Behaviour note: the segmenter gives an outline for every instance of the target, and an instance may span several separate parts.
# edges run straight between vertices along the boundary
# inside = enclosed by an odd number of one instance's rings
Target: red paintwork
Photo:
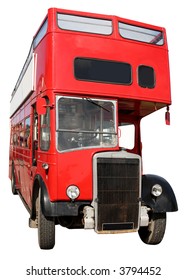
[[[15,114],[11,118],[11,123],[12,127],[30,115],[33,119],[33,110],[31,106],[36,102],[39,96],[48,96],[50,104],[55,104],[55,95],[61,95],[84,96],[104,98],[118,100],[118,121],[128,120],[134,123],[137,129],[136,138],[136,144],[133,152],[141,154],[140,128],[139,127],[140,119],[156,110],[171,104],[169,70],[168,53],[165,29],[158,27],[124,19],[113,16],[101,15],[69,11],[52,8],[48,10],[48,29],[47,33],[34,51],[37,56],[35,84],[35,90],[29,98]],[[11,144],[10,147],[10,179],[12,175],[12,160],[14,164],[16,180],[16,185],[20,190],[27,204],[31,208],[31,204],[34,179],[36,174],[40,174],[46,185],[51,201],[62,200],[68,200],[66,193],[66,187],[72,184],[78,185],[80,189],[80,200],[92,200],[92,158],[95,153],[105,149],[87,149],[62,153],[58,153],[56,149],[55,138],[55,128],[56,124],[55,117],[55,106],[51,110],[50,118],[51,128],[51,138],[50,149],[45,152],[38,149],[37,154],[37,167],[32,165],[32,140],[29,148],[15,147]],[[83,57],[96,58],[130,63],[132,66],[132,75],[133,83],[129,86],[90,82],[77,81],[74,77],[73,62],[75,57]],[[56,12],[109,19],[113,20],[113,32],[110,36],[106,36],[62,30],[57,27]],[[131,24],[163,31],[165,43],[163,46],[150,45],[125,39],[120,36],[117,30],[118,21],[125,22]],[[142,88],[137,83],[137,67],[142,64],[148,65],[154,68],[156,75],[156,85],[154,89]],[[47,173],[42,167],[43,162],[49,163],[49,169]],[[124,113],[123,109],[128,110],[135,110],[132,114],[128,115]],[[31,136],[34,128],[31,124]],[[120,149],[118,146],[112,150]]]

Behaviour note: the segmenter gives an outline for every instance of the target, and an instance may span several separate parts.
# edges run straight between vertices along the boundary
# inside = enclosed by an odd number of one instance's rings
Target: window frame
[[[35,36],[33,40],[33,49],[35,49],[44,37],[46,35],[48,27],[48,18],[46,18],[38,31]]]
[[[60,131],[63,132],[69,132],[73,133],[75,131],[72,129],[63,129],[63,131],[59,129],[59,114],[58,103],[61,98],[66,99],[70,99],[85,100],[89,101],[89,99],[90,98],[77,97],[71,96],[67,96],[57,95],[56,98],[56,132],[56,150],[60,153],[68,152],[74,150],[78,150],[96,148],[102,148],[104,147],[100,145],[96,146],[86,146],[68,149],[60,150],[58,147],[58,134]],[[110,102],[113,104],[114,108],[113,116],[114,126],[114,132],[112,133],[101,131],[100,134],[111,134],[116,136],[116,144],[114,145],[110,145],[107,147],[116,147],[118,144],[117,125],[117,116],[116,114],[117,102],[116,100],[104,99],[95,98],[91,98],[90,100],[92,100],[89,102],[103,101]],[[93,130],[87,131],[83,131],[83,130],[80,132],[85,133],[94,134],[97,132]]]
[[[120,132],[120,136],[118,140],[119,140],[119,147],[126,150],[131,150],[131,151],[135,148],[136,142],[135,144],[136,131],[136,127],[134,122],[133,122],[130,121],[120,122],[118,128]],[[127,129],[127,134],[126,132]],[[126,137],[124,136],[127,135]],[[126,143],[125,141],[126,139]],[[123,144],[125,145],[122,145]]]
[[[58,12],[57,15],[57,25],[59,29],[68,31],[86,33],[100,35],[106,36],[110,36],[113,32],[113,26],[112,21],[111,19],[101,18],[91,17],[79,15],[62,13]],[[104,26],[103,24],[101,25],[98,24],[98,22],[101,22],[106,24],[107,21],[106,29],[110,27],[110,31],[108,32],[102,32],[98,30],[91,31],[93,25],[97,26]],[[72,25],[73,22],[73,28],[67,27],[62,27],[59,23],[63,21],[62,19],[59,19],[59,16],[63,17],[67,19],[67,17],[73,19],[72,21],[68,20]],[[80,28],[75,28],[75,22],[76,23],[76,25],[78,24],[83,26]],[[88,28],[88,25],[92,25],[90,29],[86,28],[86,25]],[[95,21],[94,24],[93,23],[93,21]],[[66,21],[67,23],[67,20],[63,20]],[[79,21],[76,20],[79,19]],[[109,22],[110,24],[110,25],[108,24]]]
[[[132,66],[130,63],[126,62],[116,61],[100,59],[93,58],[77,57],[74,60],[74,75],[75,79],[82,81],[91,82],[102,83],[107,84],[122,85],[127,86],[131,85],[133,81],[132,72]],[[86,69],[86,76],[88,72],[92,71],[93,72],[89,74],[93,76],[96,72],[96,76],[97,75],[101,68],[102,67],[103,68],[104,65],[103,64],[105,63],[106,70],[110,72],[107,77],[107,79],[106,80],[106,75],[104,79],[100,78],[97,77],[97,78],[92,77],[88,78],[88,76],[83,78],[79,77],[82,75],[77,75],[78,67],[80,68],[80,66],[78,66],[76,62],[81,60],[82,62],[85,61],[94,64],[100,65],[97,69],[99,68],[99,71],[96,71],[95,70],[97,68],[91,69],[89,66],[90,69]],[[120,81],[108,80],[110,79],[109,75],[113,77],[113,73],[115,74],[116,72],[116,65],[118,68],[118,70],[123,66],[127,67],[128,66],[130,73],[127,73],[129,76],[128,82]],[[113,71],[112,76],[111,74],[111,67],[109,71],[108,69],[109,64],[113,64],[114,68],[115,66],[115,71],[112,70]],[[101,67],[101,63],[102,63],[102,65]],[[106,66],[107,64],[107,68]]]
[[[40,115],[39,120],[40,129],[39,134],[39,146],[41,151],[48,151],[50,149],[51,135],[50,115],[50,108],[51,107],[47,106],[45,115]],[[46,100],[46,101],[48,105],[49,101],[47,97]],[[46,133],[45,137],[44,136],[44,132]],[[46,137],[46,138],[48,137],[48,139],[44,139]],[[47,129],[46,130],[46,131],[43,130]],[[46,119],[46,124],[45,122]]]
[[[146,65],[139,65],[137,70],[137,74],[138,84],[140,87],[145,88],[151,89],[155,88],[156,84],[156,74],[154,68],[150,66]],[[144,68],[143,71],[146,71],[151,69],[152,71],[152,75],[150,78],[151,73],[147,73],[147,71],[146,74],[148,76],[150,77],[147,77],[146,81],[144,83],[144,79],[145,75],[143,73],[143,77],[142,81],[140,77],[141,76],[140,69],[141,71],[142,67]],[[152,79],[152,83],[149,83],[148,79],[149,80]],[[146,67],[146,70],[145,69]]]
[[[162,30],[155,29],[131,24],[127,24],[129,23],[119,21],[118,24],[118,29],[119,33],[122,38],[130,40],[148,44],[155,46],[163,46],[165,43],[164,34]],[[140,32],[142,34],[146,34],[142,36],[150,36],[154,37],[153,40],[141,39],[137,38],[139,37],[135,35],[138,33],[139,36]],[[127,28],[124,28],[124,26],[129,28],[128,29],[128,32],[130,32],[130,36],[125,35],[124,30],[127,30]],[[160,33],[161,37],[160,35],[161,40],[159,40],[159,41],[163,40],[163,42],[158,44],[158,40],[156,43],[156,39],[157,40],[159,36],[158,36]],[[155,31],[157,33],[156,36],[153,36],[155,35]],[[149,33],[147,32],[151,32],[151,34]],[[133,32],[133,36],[132,34]]]
[[[24,136],[25,148],[30,148],[29,143],[30,140],[28,140],[30,136],[31,128],[31,121],[30,116],[29,116],[25,118],[25,129]],[[29,120],[29,122],[27,125],[27,121]],[[27,126],[28,124],[28,128]]]

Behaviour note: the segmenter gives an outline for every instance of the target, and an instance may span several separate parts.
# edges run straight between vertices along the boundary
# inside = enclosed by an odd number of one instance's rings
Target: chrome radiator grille
[[[96,227],[98,232],[109,231],[116,231],[133,230],[138,228],[139,206],[139,189],[140,185],[139,180],[139,158],[110,158],[98,157],[97,162],[97,218],[96,216],[97,223]]]

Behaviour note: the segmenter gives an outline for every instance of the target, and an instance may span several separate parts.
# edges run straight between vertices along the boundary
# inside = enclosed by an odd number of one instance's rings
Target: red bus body
[[[12,188],[14,193],[19,193],[30,213],[30,226],[39,227],[37,214],[38,196],[42,215],[53,224],[60,223],[69,227],[79,227],[80,220],[84,221],[80,226],[87,228],[95,228],[97,232],[114,232],[137,231],[142,227],[148,230],[149,211],[159,213],[177,210],[177,203],[170,185],[160,176],[149,177],[141,174],[141,154],[140,121],[145,116],[171,104],[169,67],[166,29],[113,16],[94,14],[51,8],[35,36],[28,56],[12,95],[11,104],[11,131],[9,176],[12,181]],[[122,189],[114,190],[112,186],[123,174],[121,165],[130,165],[130,156],[135,170],[135,175],[124,194],[120,194]],[[132,124],[135,130],[133,148],[125,149],[119,145],[120,128],[123,125]],[[160,185],[160,189],[164,190],[155,204],[151,190],[154,185]],[[113,192],[112,196],[117,196],[109,205],[109,196],[101,206],[97,201],[102,199],[107,191]],[[47,245],[40,240],[40,247],[46,249],[54,247],[54,241],[46,241]],[[113,178],[108,176],[110,184],[106,181],[100,183],[106,172],[112,175],[112,164],[114,165]],[[133,188],[133,181],[137,182],[134,201],[130,192]],[[103,222],[99,222],[99,215],[105,206],[105,212],[102,216]],[[70,186],[70,196],[76,195],[70,198],[66,190]],[[82,128],[77,132],[76,121]],[[145,38],[140,37],[144,30],[146,34]],[[130,218],[126,217],[126,213],[131,211]],[[153,38],[149,41],[149,30]],[[104,192],[105,184],[109,187]],[[131,168],[126,167],[124,173]],[[97,190],[99,183],[101,191]],[[117,165],[119,169],[117,176]]]

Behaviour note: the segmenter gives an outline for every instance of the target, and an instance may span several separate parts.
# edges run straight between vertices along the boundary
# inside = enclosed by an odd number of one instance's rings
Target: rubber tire
[[[17,195],[18,193],[16,189],[15,180],[15,175],[13,165],[12,168],[12,173],[11,186],[12,193],[13,195]]]
[[[166,227],[166,213],[152,213],[148,227],[141,227],[138,232],[140,237],[143,242],[147,244],[154,245],[159,244],[163,239]]]
[[[47,249],[45,250],[51,249],[54,247],[55,243],[55,222],[54,218],[49,217],[45,217],[42,212],[40,200],[41,190],[39,190],[39,193],[36,204],[37,209],[37,213],[38,231],[38,242],[41,249]]]

